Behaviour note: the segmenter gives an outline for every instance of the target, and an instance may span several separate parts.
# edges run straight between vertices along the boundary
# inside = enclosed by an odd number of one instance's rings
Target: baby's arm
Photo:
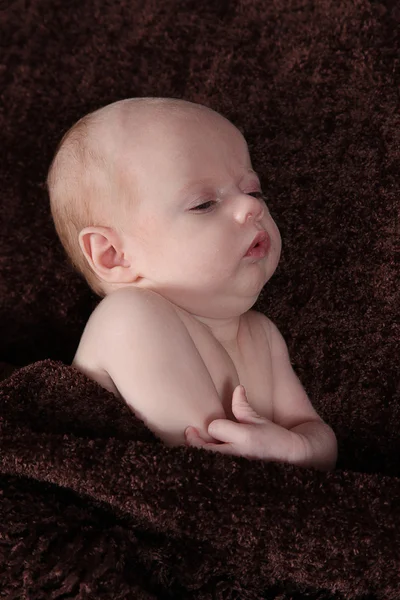
[[[217,444],[206,442],[196,429],[190,426],[185,432],[187,444],[226,454],[231,454],[270,461],[286,462],[305,467],[312,467],[324,471],[334,469],[337,456],[337,446],[335,434],[329,426],[323,422],[313,408],[301,384],[291,366],[286,344],[275,325],[262,314],[262,320],[269,342],[272,361],[273,409],[273,420],[269,418],[270,405],[265,407],[257,405],[257,413],[247,400],[243,386],[237,386],[233,392],[232,409],[236,422],[218,418],[209,425],[208,432],[223,444]]]
[[[336,437],[332,429],[318,416],[291,365],[286,343],[275,324],[264,316],[263,321],[269,341],[272,361],[273,387],[273,422],[298,435],[298,459],[295,455],[291,462],[306,467],[314,467],[324,470],[334,469],[337,458],[337,444]]]
[[[208,441],[215,441],[207,432],[208,425],[212,420],[226,416],[212,379],[189,333],[171,305],[155,292],[133,288],[124,288],[107,296],[98,307],[98,324],[102,329],[102,342],[107,349],[102,358],[102,366],[109,375],[120,394],[132,409],[158,437],[171,446],[185,444],[184,431],[188,425],[194,425]]]

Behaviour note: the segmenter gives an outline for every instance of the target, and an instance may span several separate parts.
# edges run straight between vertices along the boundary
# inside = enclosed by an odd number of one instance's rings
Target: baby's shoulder
[[[175,331],[176,327],[166,325],[168,318],[177,320],[175,324],[180,324],[178,317],[169,302],[157,293],[136,288],[122,288],[108,295],[100,301],[90,316],[83,331],[72,365],[87,374],[108,389],[115,391],[114,387],[107,374],[111,363],[120,360],[120,347],[124,340],[138,338],[137,331],[142,330],[141,323],[146,323],[147,336],[152,336],[154,330],[165,331]]]
[[[175,313],[170,302],[159,294],[151,290],[132,287],[125,287],[117,290],[108,295],[97,305],[90,318],[88,324],[91,320],[95,327],[106,327],[110,324],[114,329],[120,323],[123,328],[127,320],[138,318],[142,315],[153,313],[159,314],[165,317],[167,313],[173,315]]]
[[[176,315],[168,301],[158,294],[150,290],[127,287],[115,291],[103,298],[95,308],[88,319],[81,338],[80,349],[89,349],[91,353],[95,347],[99,351],[103,351],[114,341],[128,332],[135,325],[135,321],[143,317],[150,317],[156,326],[158,314],[165,320],[167,314]]]

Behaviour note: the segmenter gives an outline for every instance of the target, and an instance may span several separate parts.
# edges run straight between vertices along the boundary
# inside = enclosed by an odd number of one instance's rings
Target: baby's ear
[[[132,280],[132,274],[129,268],[131,265],[126,259],[124,255],[121,238],[113,229],[105,227],[85,227],[79,234],[79,245],[89,265],[101,280],[111,283],[125,283]]]

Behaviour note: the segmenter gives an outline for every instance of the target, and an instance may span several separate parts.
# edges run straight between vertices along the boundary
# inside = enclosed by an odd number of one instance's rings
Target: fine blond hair
[[[84,278],[95,293],[103,298],[106,294],[102,283],[87,261],[79,245],[79,234],[84,227],[108,226],[121,233],[127,209],[132,207],[132,194],[126,190],[126,181],[119,171],[116,156],[115,148],[107,148],[98,131],[110,116],[120,113],[127,114],[140,106],[151,106],[156,116],[166,109],[174,114],[185,106],[199,106],[182,100],[170,98],[144,98],[133,98],[119,101],[90,113],[82,118],[65,133],[58,146],[48,172],[47,181],[51,213],[57,233],[71,264]],[[119,121],[119,126],[123,127],[123,121]]]
[[[60,141],[48,172],[47,184],[50,200],[50,208],[56,230],[61,242],[72,265],[85,279],[94,292],[103,298],[105,294],[102,284],[88,263],[79,245],[79,232],[86,227],[104,225],[107,216],[107,226],[117,226],[117,222],[110,209],[114,200],[118,197],[117,183],[113,177],[112,166],[104,150],[100,149],[93,132],[98,120],[98,114],[94,112],[83,117],[68,130]]]

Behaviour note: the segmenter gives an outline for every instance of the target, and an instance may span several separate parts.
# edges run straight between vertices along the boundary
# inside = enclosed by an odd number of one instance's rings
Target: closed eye
[[[210,212],[210,209],[212,209],[212,205],[218,204],[216,203],[218,202],[214,201],[211,200],[206,202],[191,209],[189,210],[193,211]],[[248,192],[247,195],[250,195],[255,197],[265,202],[266,202],[266,198],[262,192],[260,191],[257,191],[253,192]]]
[[[208,201],[204,203],[189,210],[193,211],[198,210],[207,212],[204,207],[207,207],[207,205],[217,204],[216,203],[215,201]]]

